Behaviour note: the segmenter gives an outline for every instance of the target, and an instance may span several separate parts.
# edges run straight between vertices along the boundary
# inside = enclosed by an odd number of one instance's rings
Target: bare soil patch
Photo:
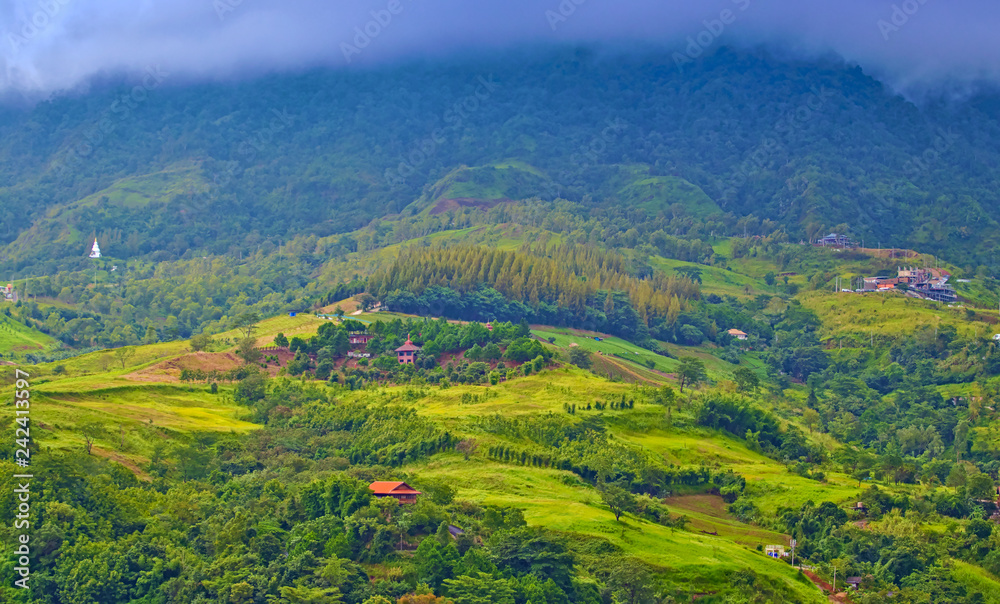
[[[94,446],[92,449],[92,454],[112,460],[128,468],[138,479],[147,482],[152,482],[151,476],[145,472],[132,460],[120,453],[104,449]]]
[[[130,380],[144,382],[179,381],[182,370],[200,370],[208,372],[215,371],[224,372],[237,368],[241,363],[241,359],[231,352],[219,353],[197,352],[164,361],[132,373],[125,377]]]
[[[456,198],[439,200],[431,210],[431,214],[435,215],[463,208],[474,208],[486,210],[502,203],[510,203],[512,200],[504,198],[498,199],[457,198]]]

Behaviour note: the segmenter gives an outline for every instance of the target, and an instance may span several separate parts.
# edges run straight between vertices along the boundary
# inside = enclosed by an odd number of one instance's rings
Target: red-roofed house
[[[416,355],[421,349],[421,348],[413,344],[409,337],[404,345],[396,349],[398,359],[401,364],[410,364],[414,363]]]
[[[411,503],[415,503],[416,497],[422,493],[415,490],[403,482],[380,481],[372,482],[369,488],[377,498],[391,497],[394,498],[402,504]]]
[[[349,336],[349,343],[352,345],[367,345],[375,336],[371,334],[363,333],[350,333]]]

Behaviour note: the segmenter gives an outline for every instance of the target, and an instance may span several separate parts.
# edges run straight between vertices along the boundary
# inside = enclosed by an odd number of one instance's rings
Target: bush
[[[191,338],[189,342],[192,350],[197,352],[206,350],[214,341],[210,335],[202,333]]]
[[[570,363],[571,363],[583,369],[589,369],[592,365],[591,353],[580,347],[574,347],[570,349],[569,356]]]
[[[524,337],[515,340],[509,345],[503,357],[506,360],[518,362],[526,362],[538,356],[549,358],[550,355],[537,340]]]

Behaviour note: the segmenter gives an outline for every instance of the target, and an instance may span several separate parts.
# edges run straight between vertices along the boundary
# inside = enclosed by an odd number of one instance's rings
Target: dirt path
[[[92,454],[112,460],[124,466],[134,473],[138,479],[147,482],[151,482],[153,478],[145,472],[132,460],[119,453],[94,446],[92,449]]]
[[[832,603],[839,604],[853,604],[853,601],[843,592],[835,594],[832,593],[832,585],[826,582],[810,571],[802,569],[803,574],[813,582],[818,587],[826,592],[831,592],[831,595],[828,596],[828,600]]]

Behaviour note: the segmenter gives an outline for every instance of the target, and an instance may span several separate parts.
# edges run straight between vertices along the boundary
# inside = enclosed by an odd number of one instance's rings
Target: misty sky
[[[154,65],[170,74],[202,78],[228,77],[248,71],[295,69],[319,64],[352,68],[470,48],[485,49],[553,42],[607,42],[638,41],[660,45],[668,52],[689,52],[689,36],[709,50],[723,44],[736,45],[776,42],[802,53],[835,52],[902,90],[936,85],[961,86],[980,80],[1000,81],[1000,3],[995,0],[837,0],[704,0],[683,2],[668,0],[31,0],[0,0],[0,91],[49,91],[76,86],[98,73],[141,72]]]

